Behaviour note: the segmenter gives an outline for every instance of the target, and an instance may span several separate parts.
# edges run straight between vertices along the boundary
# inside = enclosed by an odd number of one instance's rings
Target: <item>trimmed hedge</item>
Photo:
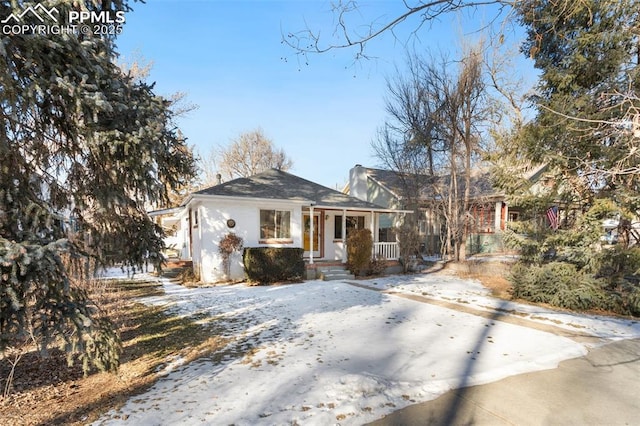
[[[262,247],[247,247],[243,253],[243,262],[246,274],[250,282],[261,284],[286,281],[301,281],[305,271],[305,267],[302,248],[284,248]]]

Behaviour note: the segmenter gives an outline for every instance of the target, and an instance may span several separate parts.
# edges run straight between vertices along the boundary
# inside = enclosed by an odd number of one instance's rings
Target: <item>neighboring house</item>
[[[159,216],[164,227],[173,231],[167,242],[173,245],[177,256],[182,260],[192,260],[195,273],[201,281],[214,282],[225,279],[218,244],[230,231],[242,238],[245,247],[285,247],[304,248],[304,257],[309,266],[325,261],[346,262],[346,237],[351,229],[364,228],[370,229],[374,238],[374,252],[383,254],[387,259],[397,259],[397,242],[380,242],[377,237],[382,215],[389,214],[396,215],[406,213],[393,208],[383,207],[342,193],[282,171],[273,169],[250,177],[237,179],[197,191],[187,196],[179,208],[151,212],[150,216]],[[231,279],[241,279],[245,277],[240,253],[232,255]]]
[[[349,182],[343,191],[349,195],[387,208],[406,209],[411,208],[419,212],[416,218],[418,231],[423,242],[420,249],[425,255],[439,255],[445,231],[444,220],[433,206],[443,200],[439,188],[446,188],[449,184],[449,176],[437,177],[403,174],[392,171],[365,167],[357,165],[349,172]],[[503,252],[502,234],[508,222],[518,220],[520,213],[519,208],[508,206],[504,195],[493,188],[488,173],[477,172],[472,178],[470,215],[472,220],[467,249],[469,254]],[[397,225],[391,216],[381,219],[380,240],[395,240],[392,229]],[[539,179],[544,169],[538,168],[525,178],[531,181]],[[408,198],[407,191],[413,192]]]
[[[156,217],[158,223],[162,228],[165,233],[164,243],[166,247],[163,254],[168,258],[173,259],[189,259],[188,244],[188,229],[181,224],[180,217],[183,211],[183,207],[176,207],[149,212],[150,217]]]

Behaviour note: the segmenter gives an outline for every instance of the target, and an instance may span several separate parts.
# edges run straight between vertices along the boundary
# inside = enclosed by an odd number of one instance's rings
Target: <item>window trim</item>
[[[289,209],[267,208],[259,208],[258,215],[258,233],[259,237],[258,240],[259,244],[293,244],[292,230],[293,210]],[[284,212],[288,213],[289,217],[288,230],[288,236],[279,238],[275,237],[266,237],[262,235],[263,230],[262,217],[262,211],[269,212]]]

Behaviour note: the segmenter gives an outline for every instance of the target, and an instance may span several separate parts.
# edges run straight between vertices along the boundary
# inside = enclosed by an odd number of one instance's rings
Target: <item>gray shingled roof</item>
[[[374,204],[356,198],[280,170],[272,169],[250,177],[236,179],[192,193],[194,196],[202,195],[283,200],[306,201],[312,202],[318,206],[327,207],[369,210],[388,210]]]
[[[436,177],[417,174],[401,173],[389,170],[370,168],[365,168],[367,176],[380,184],[390,191],[396,196],[400,197],[405,192],[404,189],[407,186],[415,188],[422,188],[421,192],[426,197],[431,195],[431,191],[427,191],[427,188],[430,188],[437,179]]]
[[[424,199],[429,199],[435,197],[435,190],[434,186],[438,186],[445,190],[449,185],[450,179],[450,175],[440,176],[435,176],[408,174],[404,174],[389,170],[366,168],[366,172],[369,177],[397,195],[403,194],[405,185],[408,185],[420,188],[420,197]],[[490,174],[486,172],[477,172],[472,176],[471,183],[471,197],[489,197],[498,195],[491,182]],[[464,177],[459,175],[459,190],[463,191],[464,185]]]

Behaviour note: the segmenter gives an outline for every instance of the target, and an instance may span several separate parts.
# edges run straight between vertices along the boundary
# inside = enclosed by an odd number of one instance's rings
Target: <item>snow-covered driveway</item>
[[[412,403],[433,399],[452,388],[491,382],[511,375],[554,367],[563,360],[584,355],[587,350],[584,345],[560,336],[487,318],[337,282],[310,281],[302,284],[266,287],[247,287],[243,285],[190,289],[164,282],[166,295],[144,299],[145,303],[167,305],[175,314],[216,319],[217,328],[223,321],[226,332],[247,355],[241,358],[229,357],[223,364],[204,359],[176,368],[146,393],[131,399],[122,409],[108,413],[96,424],[209,424],[213,425],[362,424]],[[556,325],[581,328],[584,332],[606,338],[640,337],[640,325],[634,322],[556,312],[493,299],[478,282],[435,274],[388,278],[357,282],[374,288],[413,293],[451,301],[491,312],[517,312],[533,321],[549,321]]]

